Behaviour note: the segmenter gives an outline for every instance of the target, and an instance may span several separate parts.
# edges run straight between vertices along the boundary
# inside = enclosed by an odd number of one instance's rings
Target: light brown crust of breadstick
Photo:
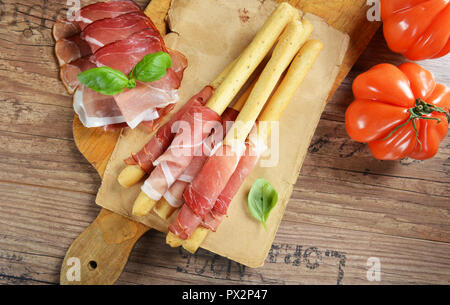
[[[165,198],[164,197],[159,201],[158,201],[153,210],[159,217],[165,220],[169,218],[177,209],[169,204]]]
[[[281,115],[298,89],[320,53],[323,48],[322,42],[315,40],[310,40],[302,47],[294,59],[285,77],[273,95],[258,119],[258,121],[278,121]]]
[[[287,3],[283,2],[278,6],[258,32],[253,40],[240,56],[238,60],[228,75],[223,82],[217,89],[213,96],[209,100],[206,106],[219,114],[222,114],[257,67],[269,52],[284,29],[289,22],[298,17],[299,12]]]
[[[252,128],[262,109],[279,81],[280,77],[289,65],[303,43],[302,38],[304,34],[302,21],[297,20],[293,20],[287,26],[280,38],[272,54],[271,58],[267,64],[255,85],[247,101],[236,120],[236,122],[227,135],[224,141],[224,145],[239,145],[244,142]]]
[[[157,202],[148,197],[145,193],[141,191],[133,204],[132,215],[140,217],[144,216],[150,213],[151,209],[152,210],[156,203]]]

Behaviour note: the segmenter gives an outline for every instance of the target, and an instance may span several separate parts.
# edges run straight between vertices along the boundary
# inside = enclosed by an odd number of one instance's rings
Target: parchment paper
[[[246,180],[231,204],[228,215],[215,233],[210,233],[201,247],[251,267],[262,266],[269,251],[288,202],[311,140],[347,49],[349,40],[348,36],[331,27],[318,17],[310,14],[303,15],[313,24],[315,29],[312,38],[320,39],[325,46],[317,61],[281,118],[280,131],[280,158],[277,166],[270,168],[257,167]],[[189,67],[186,71],[180,91],[180,100],[177,109],[193,95],[210,82],[235,58],[241,53],[276,6],[276,2],[272,0],[261,1],[257,0],[173,0],[168,16],[170,27],[173,32],[166,37],[167,45],[184,53],[189,61]],[[131,215],[133,203],[139,193],[141,184],[128,189],[122,188],[117,181],[117,176],[124,167],[123,159],[140,149],[152,136],[141,127],[134,130],[125,130],[119,140],[104,174],[104,178],[96,200],[97,204],[105,208],[143,223],[158,230],[167,232],[167,228],[176,215],[172,216],[166,223],[154,214],[137,218]],[[251,216],[247,206],[247,194],[254,181],[259,177],[263,177],[272,183],[279,193],[279,202],[272,212],[267,223],[267,230]]]

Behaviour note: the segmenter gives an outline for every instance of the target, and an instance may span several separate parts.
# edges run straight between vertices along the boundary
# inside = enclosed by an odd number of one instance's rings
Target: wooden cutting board
[[[60,280],[61,284],[112,284],[118,279],[128,259],[130,253],[137,240],[151,228],[104,209],[102,209],[98,216],[90,226],[76,239],[67,252],[62,266]],[[366,16],[369,8],[364,0],[321,0],[296,0],[287,2],[304,11],[320,16],[328,23],[339,30],[350,35],[350,45],[330,97],[348,73],[379,27],[381,23],[368,21]],[[105,133],[101,128],[85,128],[77,118],[75,118],[73,128],[74,139],[80,151],[102,176],[121,131]],[[161,32],[165,34],[166,28],[164,20],[170,5],[170,0],[152,0],[146,10]],[[72,265],[70,258],[79,257],[81,264],[81,282],[71,282],[66,279]]]

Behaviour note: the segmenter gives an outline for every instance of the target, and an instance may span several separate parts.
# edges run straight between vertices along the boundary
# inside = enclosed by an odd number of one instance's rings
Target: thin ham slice
[[[224,145],[222,149],[208,159],[202,169],[191,184],[185,191],[183,196],[186,203],[193,211],[197,215],[204,219],[211,210],[220,194],[225,187],[232,174],[233,174],[243,153],[243,147],[238,147],[237,149],[227,145]]]
[[[87,56],[93,54],[90,45],[86,41],[81,38],[80,33],[75,35],[68,38],[63,38],[57,41],[55,45],[55,53],[60,66],[70,63],[82,57]]]
[[[149,114],[157,112],[157,114],[154,119],[160,118],[156,108],[163,108],[171,104],[175,104],[178,100],[178,93],[179,81],[174,71],[169,69],[164,77],[157,81],[145,83],[141,82],[137,82],[137,87],[132,89],[125,89],[124,93],[118,94],[115,98],[116,102],[122,113],[129,127],[133,129],[139,125],[142,121],[146,121]]]
[[[63,18],[58,19],[53,29],[53,35],[56,41],[72,36],[80,32],[91,23],[98,20],[108,18],[113,18],[128,13],[140,11],[140,8],[132,1],[124,0],[122,1],[116,1],[100,2],[86,6],[80,9],[80,11],[76,12],[73,21]]]
[[[204,105],[213,93],[213,87],[207,86],[201,90],[198,94],[194,96],[164,125],[160,128],[152,139],[138,152],[125,160],[125,163],[129,165],[138,165],[146,172],[150,172],[153,168],[153,163],[169,146],[176,134],[172,129],[175,123],[181,119],[186,112],[194,106]]]
[[[75,111],[83,125],[89,128],[92,127],[97,127],[115,124],[123,123],[124,119],[119,108],[117,106],[113,97],[100,94],[84,86],[80,86],[76,91],[73,97],[73,106]],[[86,103],[87,99],[90,103]]]
[[[108,44],[128,38],[131,35],[147,28],[151,28],[158,31],[151,20],[142,11],[137,11],[131,13],[125,14],[112,18],[107,18],[98,20],[88,25],[81,33],[77,33],[67,38],[61,38],[56,42],[55,49],[55,53],[59,62],[60,66],[96,52],[98,50]]]
[[[96,65],[91,62],[88,57],[83,57],[70,63],[64,65],[60,67],[60,75],[61,79],[69,94],[73,94],[77,88],[80,84],[77,76],[82,72],[96,67]]]
[[[167,52],[163,39],[157,30],[152,28],[147,28],[129,36],[125,39],[111,43],[98,50],[96,53],[91,56],[90,60],[99,67],[103,66],[107,66],[120,71],[125,74],[128,75],[135,66],[142,60],[145,55],[161,51]]]
[[[255,152],[255,145],[247,144],[245,153],[241,158],[235,171],[229,180],[227,184],[217,199],[212,210],[207,215],[201,225],[215,232],[223,219],[223,216],[227,214],[228,207],[244,181],[255,167],[259,159],[259,155]]]
[[[228,131],[235,119],[239,113],[238,111],[232,108],[227,108],[222,117],[222,133],[214,132],[204,141],[202,148],[201,155],[195,156],[189,165],[183,173],[164,195],[164,197],[171,206],[178,208],[184,203],[183,196],[184,191],[186,188],[194,179],[203,166],[207,159],[212,153],[221,143],[225,135]]]
[[[221,124],[220,116],[215,112],[207,107],[203,106],[193,106],[187,111],[177,123],[178,132],[168,149],[153,163],[156,167],[145,182],[141,189],[148,197],[156,201],[160,200],[164,194],[185,170],[191,162],[199,147],[203,144],[203,140],[209,135],[214,128]]]
[[[151,28],[157,31],[157,30],[152,21],[141,11],[131,12],[133,13],[124,14],[114,18],[108,18],[95,21],[86,27],[81,34],[81,38],[87,42],[94,53],[99,49],[113,42],[122,40],[127,38],[131,35],[147,28]]]

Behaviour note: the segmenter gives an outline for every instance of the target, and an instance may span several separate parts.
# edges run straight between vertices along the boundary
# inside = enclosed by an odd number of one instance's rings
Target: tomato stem
[[[406,122],[398,126],[389,133],[382,141],[389,139],[392,135],[400,129],[408,124],[412,121],[412,126],[416,134],[416,139],[420,146],[420,150],[422,150],[422,144],[419,138],[418,133],[417,127],[415,123],[415,119],[431,120],[435,120],[439,124],[442,120],[439,118],[425,116],[434,112],[444,113],[448,122],[450,122],[450,115],[449,110],[427,103],[420,98],[417,98],[416,102],[414,107],[407,109],[410,115]]]

